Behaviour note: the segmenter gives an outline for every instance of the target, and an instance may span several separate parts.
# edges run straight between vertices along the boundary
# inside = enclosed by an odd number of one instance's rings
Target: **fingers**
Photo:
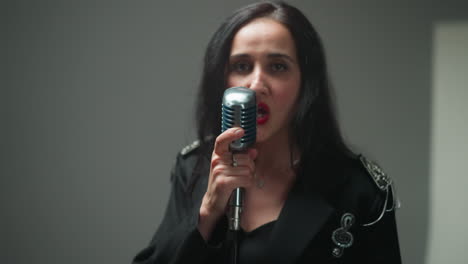
[[[208,183],[207,190],[203,198],[200,208],[200,216],[199,229],[204,237],[207,237],[214,224],[220,216],[224,214],[231,194],[234,189],[240,187],[249,188],[253,182],[253,176],[255,172],[255,165],[254,161],[257,156],[257,152],[254,148],[241,153],[230,153],[229,146],[231,142],[241,138],[244,134],[244,129],[237,127],[226,130],[216,138],[213,153],[211,159],[210,173]]]
[[[248,188],[252,186],[253,180],[253,176],[255,172],[255,163],[254,161],[257,156],[257,151],[254,149],[250,149],[244,152],[232,153],[229,149],[230,143],[240,138],[244,135],[244,130],[240,128],[236,127],[227,130],[219,135],[216,139],[211,161],[210,172],[207,190],[202,201],[201,210],[215,218],[223,214],[231,194],[234,189],[240,187]]]
[[[255,161],[251,158],[256,156],[256,150],[252,151],[249,151],[245,153],[240,153],[232,154],[229,152],[225,153],[221,156],[214,154],[211,166],[211,171],[210,175],[209,188],[211,187],[213,191],[225,193],[222,195],[228,197],[233,189],[240,187],[250,187],[253,180],[253,176],[255,172]],[[236,166],[233,166],[233,160],[235,160]]]
[[[236,140],[240,138],[244,135],[244,131],[242,128],[238,127],[234,127],[225,131],[219,135],[216,139],[214,147],[214,153],[221,155],[227,152],[229,152],[229,145],[231,142]]]
[[[256,149],[252,148],[248,149],[248,152],[247,152],[251,159],[254,160],[255,160],[258,154],[258,151]]]
[[[223,176],[224,177],[251,177],[253,174],[254,167],[250,164],[246,164],[241,166],[233,167],[231,166],[233,165],[225,164],[218,164],[220,165],[214,167],[212,171],[213,177]]]
[[[255,163],[253,159],[247,154],[233,154],[233,156],[237,164],[237,167],[235,168],[244,168],[248,169],[249,173],[252,175],[254,174],[255,170]]]
[[[244,173],[242,172],[238,172],[241,174],[237,176],[219,177],[215,183],[219,189],[223,192],[222,196],[225,196],[224,203],[225,204],[227,204],[227,201],[233,190],[240,187],[247,188],[251,187],[253,182],[252,180],[252,176],[248,176]],[[245,173],[246,169],[244,169]]]
[[[256,158],[250,153],[235,153],[227,152],[222,155],[218,155],[214,154],[212,158],[211,168],[215,168],[219,165],[225,165],[226,167],[225,166],[226,171],[234,170],[236,168],[244,167],[248,168],[251,173],[254,173],[255,167],[254,159],[252,157]],[[233,165],[234,159],[237,165],[238,166],[233,166]]]
[[[220,208],[225,207],[231,194],[233,190],[240,187],[247,188],[247,189],[253,186],[253,176],[247,168],[236,168],[235,170],[231,170],[229,175],[224,174],[221,176],[215,177],[215,180],[211,184],[212,189],[214,193],[216,193],[219,198]],[[218,171],[214,173],[219,173]]]

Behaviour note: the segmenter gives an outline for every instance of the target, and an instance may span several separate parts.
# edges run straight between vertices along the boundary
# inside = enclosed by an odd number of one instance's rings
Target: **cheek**
[[[290,85],[285,86],[285,88],[281,90],[281,92],[277,94],[278,96],[279,101],[281,101],[281,104],[288,108],[292,108],[295,104],[297,100],[299,94],[300,88],[300,83],[298,82],[292,82],[288,84]]]
[[[227,86],[226,88],[241,86],[243,86],[241,80],[238,78],[231,76],[228,75],[226,80]]]
[[[284,107],[284,111],[288,113],[292,111],[294,108],[296,104],[297,98],[297,96],[292,95],[294,94],[288,93],[290,94],[286,94],[283,96],[281,98],[282,101],[279,103]]]
[[[231,77],[227,76],[226,78],[226,82],[227,88],[232,87],[232,84],[233,82]]]

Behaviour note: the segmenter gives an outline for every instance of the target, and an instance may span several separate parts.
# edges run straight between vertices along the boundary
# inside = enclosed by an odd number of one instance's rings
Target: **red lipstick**
[[[264,124],[268,121],[269,117],[269,109],[268,105],[262,102],[260,102],[257,106],[257,124],[260,125]]]

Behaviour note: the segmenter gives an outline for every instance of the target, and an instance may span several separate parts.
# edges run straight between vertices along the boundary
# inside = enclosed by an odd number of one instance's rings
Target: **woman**
[[[199,96],[197,114],[199,140],[182,150],[172,173],[172,192],[164,219],[149,246],[135,257],[134,263],[229,263],[231,255],[226,216],[226,207],[230,195],[236,187],[244,187],[246,191],[241,223],[242,231],[239,253],[240,263],[401,263],[394,212],[395,204],[391,181],[378,166],[351,152],[342,140],[333,109],[324,53],[320,39],[310,23],[298,9],[281,2],[262,2],[247,6],[237,11],[222,24],[208,45]],[[232,128],[220,134],[220,106],[224,89],[241,85],[255,91],[258,103],[257,124],[257,142],[247,153],[231,155],[229,143],[243,136],[244,131],[239,128]]]

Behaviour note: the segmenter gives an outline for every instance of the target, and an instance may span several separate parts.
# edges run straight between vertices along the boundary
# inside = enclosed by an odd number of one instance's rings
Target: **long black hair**
[[[318,34],[304,14],[296,8],[283,2],[262,2],[251,4],[239,9],[226,19],[214,34],[208,45],[204,59],[204,65],[196,107],[197,133],[202,142],[199,158],[203,158],[211,155],[214,140],[203,140],[220,134],[221,115],[220,110],[222,95],[227,86],[225,69],[229,59],[233,38],[240,28],[257,18],[270,18],[282,24],[290,31],[295,43],[301,74],[301,86],[297,103],[297,110],[292,121],[290,134],[292,143],[299,148],[301,160],[297,169],[299,175],[307,174],[313,168],[309,165],[321,161],[321,157],[341,157],[353,155],[349,148],[345,144],[338,125],[335,112],[331,86],[329,80],[324,51],[321,39]]]

